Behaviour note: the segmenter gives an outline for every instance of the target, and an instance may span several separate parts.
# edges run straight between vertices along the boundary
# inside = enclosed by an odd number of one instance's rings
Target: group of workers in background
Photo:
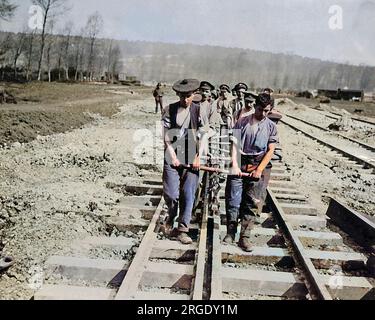
[[[250,235],[264,206],[272,166],[271,162],[278,140],[277,122],[282,116],[274,110],[273,90],[267,88],[260,94],[251,93],[246,83],[239,83],[231,90],[227,84],[220,85],[218,92],[210,82],[193,79],[185,79],[174,83],[173,88],[179,98],[177,102],[163,107],[163,93],[160,82],[153,93],[156,104],[155,113],[162,112],[162,122],[165,152],[163,175],[163,192],[165,201],[168,208],[168,216],[164,231],[171,239],[177,240],[184,244],[192,243],[189,231],[196,194],[199,183],[200,169],[203,162],[204,147],[203,138],[210,139],[215,136],[219,137],[229,130],[233,132],[231,146],[228,153],[230,160],[230,171],[226,181],[225,200],[227,223],[227,233],[222,242],[229,244],[234,244],[238,226],[241,222],[241,230],[238,245],[244,250],[248,252],[252,251]],[[172,228],[178,214],[177,228]]]

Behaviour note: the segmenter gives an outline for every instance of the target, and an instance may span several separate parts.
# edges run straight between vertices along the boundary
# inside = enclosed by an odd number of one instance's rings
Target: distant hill
[[[96,51],[98,56],[95,60],[96,73],[102,75],[108,62],[108,51],[110,44],[114,47],[118,45],[121,51],[119,63],[116,70],[135,77],[144,82],[156,82],[173,83],[178,79],[191,77],[209,81],[217,85],[224,83],[231,85],[241,82],[245,82],[252,88],[269,86],[278,89],[302,90],[311,89],[332,89],[345,88],[375,92],[375,67],[347,65],[287,54],[278,54],[238,48],[228,48],[216,46],[204,46],[185,44],[174,44],[139,41],[112,41],[108,39],[99,39],[96,43]],[[58,55],[61,51],[57,45],[65,37],[61,35],[52,37],[54,44],[52,62],[53,68],[57,67]],[[3,65],[2,47],[5,47],[5,40],[9,35],[14,38],[15,34],[0,31],[0,69]],[[89,39],[85,39],[86,50],[82,53],[83,59],[83,69],[87,68],[88,48]],[[69,54],[70,67],[75,67],[76,53],[71,50]],[[8,56],[8,64],[13,62],[12,56]],[[33,63],[34,69],[37,61],[35,53]],[[34,45],[34,51],[38,52],[38,45]],[[80,37],[74,37],[73,41],[83,39]],[[25,57],[21,56],[19,61],[24,61]]]
[[[139,41],[134,42],[124,41],[118,41],[123,55],[124,72],[137,76],[144,81],[160,81],[171,83],[181,78],[191,77],[208,80],[216,84],[227,83],[232,85],[240,81],[246,82],[252,87],[260,87],[271,86],[275,88],[299,90],[321,88],[330,88],[335,89],[339,88],[362,89],[368,91],[375,91],[375,67],[346,65],[293,55],[268,53],[259,51],[236,48],[228,48],[213,46],[205,46],[178,44],[155,43]]]

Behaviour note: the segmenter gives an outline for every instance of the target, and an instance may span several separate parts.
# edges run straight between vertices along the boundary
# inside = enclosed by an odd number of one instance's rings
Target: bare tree
[[[32,61],[34,49],[35,31],[31,31],[27,36],[26,43],[27,56],[26,75],[26,79],[28,82],[31,78],[32,68]]]
[[[95,52],[95,46],[97,38],[99,34],[103,27],[103,19],[99,12],[96,12],[90,16],[89,17],[86,26],[86,32],[87,36],[89,39],[89,53],[88,64],[89,80],[92,81],[93,79]]]
[[[64,48],[63,47],[64,57],[63,55],[65,74],[65,78],[68,82],[69,80],[69,50],[71,43],[71,36],[73,25],[72,21],[71,23],[67,24],[64,35],[65,35]]]
[[[17,63],[20,57],[25,50],[26,48],[26,41],[27,35],[25,31],[14,36],[13,41],[12,47],[13,55],[13,61],[14,75],[14,79],[17,79]]]
[[[45,46],[46,36],[46,30],[49,19],[55,17],[63,11],[69,10],[63,6],[67,0],[32,0],[32,3],[41,7],[43,12],[43,23],[41,35],[41,44],[39,56],[38,67],[38,81],[40,81],[42,77],[42,66]]]
[[[61,72],[62,66],[64,66],[65,75],[65,79],[69,81],[69,60],[69,51],[71,39],[72,27],[73,23],[72,22],[68,22],[62,32],[62,36],[58,39],[58,60],[57,64],[58,70],[58,76],[60,81],[62,77]]]
[[[118,70],[120,63],[121,51],[118,45],[117,45],[113,47],[113,40],[111,40],[110,43],[108,52],[107,69],[107,81],[111,81],[113,84],[115,76],[117,74],[119,70]]]
[[[7,20],[14,16],[13,15],[17,7],[18,6],[14,5],[7,0],[0,0],[0,19],[5,20]]]
[[[7,34],[5,38],[5,39],[0,42],[0,64],[2,72],[1,79],[4,80],[4,67],[5,67],[8,55],[8,53],[10,50],[12,46],[11,34]]]
[[[75,74],[74,78],[76,82],[77,81],[80,74],[82,80],[82,70],[84,54],[85,46],[85,40],[83,36],[84,32],[84,28],[83,30],[82,28],[79,36],[75,36],[72,41],[72,45],[74,49],[74,51],[72,59],[72,64],[75,70]]]
[[[49,24],[49,31],[46,38],[46,52],[48,76],[48,81],[51,82],[52,80],[51,76],[52,62],[52,57],[53,51],[52,53],[53,46],[55,42],[56,38],[57,37],[53,35],[54,22],[52,19]]]

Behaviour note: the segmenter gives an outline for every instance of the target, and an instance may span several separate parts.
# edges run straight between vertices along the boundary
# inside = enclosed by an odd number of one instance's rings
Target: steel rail
[[[367,161],[347,152],[335,146],[320,139],[293,125],[289,123],[284,119],[283,119],[279,121],[282,121],[280,122],[290,127],[294,130],[300,132],[323,145],[328,147],[342,154],[346,157],[359,163],[363,164],[366,168],[370,168],[375,169],[375,165]]]
[[[339,133],[333,132],[332,131],[328,129],[299,118],[288,114],[286,114],[288,117],[293,119],[299,121],[316,128],[326,132],[333,133],[338,136],[345,139],[357,144],[361,146],[366,149],[371,150],[369,151],[375,152],[375,147],[369,145],[362,142],[345,136]]]
[[[307,282],[307,286],[313,299],[326,300],[333,300],[331,296],[321,279],[310,258],[307,257],[305,250],[302,243],[290,224],[286,220],[286,216],[282,208],[278,202],[276,198],[270,189],[268,189],[268,196],[271,202],[271,206],[273,207],[281,225],[284,230],[283,230],[291,242],[292,246],[300,264],[303,266],[305,275],[308,280]]]

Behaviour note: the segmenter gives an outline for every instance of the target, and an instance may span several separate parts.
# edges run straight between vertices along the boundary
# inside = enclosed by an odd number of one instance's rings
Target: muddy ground
[[[0,299],[30,299],[39,286],[38,278],[44,271],[44,262],[52,255],[76,255],[72,250],[72,243],[87,236],[114,235],[119,234],[105,226],[104,218],[114,212],[119,199],[124,196],[107,186],[124,184],[128,179],[161,173],[162,157],[160,140],[152,142],[160,115],[153,114],[154,104],[150,88],[131,88],[122,86],[42,84],[34,84],[28,88],[14,87],[10,88],[15,96],[25,98],[17,105],[0,105],[0,131],[0,140],[7,145],[0,150],[0,251],[15,258],[16,264],[5,272],[0,273]],[[322,147],[293,132],[284,126],[279,126],[285,161],[288,165],[293,180],[303,193],[309,196],[313,204],[324,214],[327,207],[327,195],[331,194],[342,197],[346,203],[364,213],[374,208],[372,197],[375,185],[362,185],[363,179],[350,176],[340,164],[333,170],[329,164],[323,166],[321,157]],[[123,258],[126,253],[100,252],[91,252],[90,257],[109,258]],[[175,102],[175,95],[170,91],[166,102]],[[126,236],[138,238],[133,233]],[[4,132],[12,133],[5,137]],[[18,121],[23,118],[27,123]],[[361,180],[361,187],[356,183]]]

